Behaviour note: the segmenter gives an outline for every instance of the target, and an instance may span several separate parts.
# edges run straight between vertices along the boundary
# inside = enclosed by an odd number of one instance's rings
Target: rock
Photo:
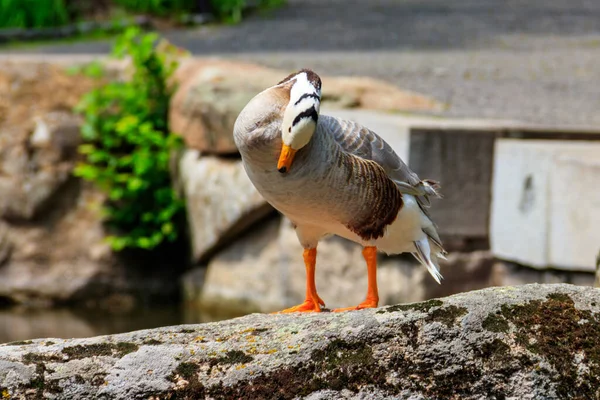
[[[193,260],[197,263],[204,261],[217,248],[225,243],[229,243],[234,237],[254,223],[274,211],[256,190],[249,179],[240,160],[234,160],[222,159],[210,156],[201,156],[197,150],[187,150],[182,155],[179,166],[179,181],[186,199],[188,219],[191,233]]]
[[[210,59],[192,59],[182,63],[173,80],[178,83],[178,88],[172,99],[170,111],[170,125],[172,130],[182,135],[188,147],[204,152],[220,154],[237,153],[237,149],[233,141],[232,133],[235,120],[242,109],[256,94],[275,84],[288,75],[289,71],[274,70],[256,65],[230,61]],[[369,78],[343,78],[323,77],[323,90],[322,101],[324,105],[346,108],[365,108],[391,111],[396,110],[429,110],[438,109],[440,105],[433,100],[421,95],[401,90],[387,83]]]
[[[12,248],[12,242],[8,235],[8,225],[1,221],[0,222],[0,268],[8,260],[11,254]]]
[[[61,68],[43,63],[6,63],[0,63],[0,194],[0,218],[15,220],[30,220],[38,215],[56,193],[68,180],[75,161],[76,149],[80,139],[79,130],[81,120],[70,111],[77,104],[81,95],[93,87],[91,80],[80,77],[69,77]]]
[[[28,141],[17,143],[13,146],[7,146],[2,149],[6,156],[0,163],[0,169],[5,172],[0,178],[0,190],[3,194],[0,199],[0,218],[29,220],[39,214],[42,209],[52,197],[69,178],[74,165],[77,145],[79,144],[79,118],[67,112],[52,112],[40,117],[35,118],[35,127]],[[16,133],[10,127],[4,134]]]
[[[595,272],[595,259],[598,249],[600,233],[600,194],[590,188],[600,180],[600,163],[596,160],[600,150],[600,142],[589,142],[558,140],[545,140],[527,141],[511,139],[498,139],[495,152],[491,222],[491,248],[497,257],[538,268],[556,268],[591,272]]]
[[[424,302],[337,314],[251,315],[242,318],[210,324],[175,326],[86,339],[41,339],[0,345],[0,393],[9,398],[44,397],[57,399],[86,398],[130,399],[135,398],[227,398],[280,399],[441,398],[479,399],[484,398],[597,398],[600,394],[600,341],[594,339],[600,335],[600,290],[567,285],[533,285],[518,287],[492,288]]]
[[[100,207],[105,197],[77,180],[72,179],[63,187],[59,196],[50,203],[48,212],[28,224],[6,224],[10,241],[10,256],[0,268],[0,299],[7,299],[12,303],[40,306],[44,307],[59,304],[73,304],[92,307],[113,308],[115,296],[134,296],[136,301],[156,299],[175,298],[178,292],[177,277],[184,262],[178,257],[149,260],[141,255],[130,257],[125,254],[114,255],[104,240],[105,234]],[[3,246],[0,238],[0,254]],[[120,302],[129,308],[125,302]]]

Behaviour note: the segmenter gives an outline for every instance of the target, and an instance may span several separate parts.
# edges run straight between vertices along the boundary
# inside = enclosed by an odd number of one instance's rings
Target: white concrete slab
[[[561,267],[595,271],[596,257],[600,249],[600,143],[596,143],[595,148],[589,148],[584,151],[569,151],[561,152],[556,158],[550,177],[552,192],[550,199],[552,211],[550,221],[549,252],[550,264]]]
[[[596,218],[600,219],[600,194],[591,194],[600,182],[600,166],[597,161],[600,156],[600,142],[544,140],[497,139],[495,149],[490,226],[490,242],[493,254],[500,258],[514,261],[537,268],[551,267],[570,270],[593,271],[595,256],[600,246],[600,222],[595,223]]]

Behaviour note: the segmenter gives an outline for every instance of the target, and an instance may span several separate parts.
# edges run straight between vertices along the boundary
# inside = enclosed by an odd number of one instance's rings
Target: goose
[[[375,133],[355,122],[320,114],[321,90],[321,78],[311,69],[302,69],[263,91],[250,100],[237,117],[234,126],[234,141],[240,153],[245,171],[258,192],[276,209],[291,221],[303,250],[303,255],[306,271],[306,298],[304,302],[280,312],[320,312],[325,305],[317,292],[315,280],[317,249],[319,241],[333,234],[359,244],[367,266],[368,287],[365,301],[356,306],[331,310],[335,312],[377,307],[379,302],[376,270],[378,252],[389,254],[412,253],[438,283],[442,279],[437,258],[445,258],[446,252],[428,212],[431,196],[440,198],[438,182],[430,180],[420,180],[384,140]]]

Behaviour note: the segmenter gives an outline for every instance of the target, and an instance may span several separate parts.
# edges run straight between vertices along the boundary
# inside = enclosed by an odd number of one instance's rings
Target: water
[[[226,316],[211,315],[183,305],[174,304],[166,306],[138,309],[130,312],[114,313],[102,311],[70,309],[66,308],[52,309],[36,309],[17,307],[0,309],[0,343],[28,340],[38,338],[77,338],[119,333],[145,329],[183,324],[201,323],[224,319]]]

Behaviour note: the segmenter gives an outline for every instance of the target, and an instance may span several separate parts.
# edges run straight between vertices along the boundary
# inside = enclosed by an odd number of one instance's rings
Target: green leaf
[[[109,82],[86,94],[75,108],[85,119],[81,132],[84,143],[78,151],[85,156],[85,161],[75,168],[74,175],[94,182],[97,187],[105,192],[109,200],[104,206],[104,216],[112,231],[118,232],[107,238],[115,252],[131,247],[151,250],[165,241],[175,241],[183,228],[181,214],[184,210],[183,202],[173,193],[169,167],[170,154],[184,143],[181,138],[169,132],[167,115],[171,93],[166,82],[174,71],[174,61],[162,50],[164,46],[157,47],[158,35],[145,33],[133,27],[118,37],[112,53],[120,57],[127,56],[131,59],[132,73],[129,80]],[[89,65],[88,74],[100,76],[100,67]]]

